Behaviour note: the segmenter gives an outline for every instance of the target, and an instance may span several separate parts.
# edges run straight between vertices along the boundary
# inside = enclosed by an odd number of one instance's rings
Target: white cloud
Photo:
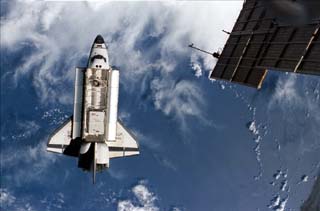
[[[182,129],[186,127],[186,121],[185,117],[188,116],[202,117],[201,107],[205,104],[203,97],[202,92],[198,86],[194,83],[184,80],[178,81],[174,81],[169,78],[161,78],[157,79],[154,79],[151,84],[151,88],[153,95],[154,104],[156,108],[163,111],[165,115],[171,115],[177,118],[180,121]]]
[[[1,140],[6,141],[18,141],[23,140],[29,138],[33,135],[40,129],[40,125],[39,125],[34,121],[27,120],[23,121],[19,120],[20,121],[16,120],[16,122],[15,122],[17,126],[14,131],[8,132],[7,130],[7,134],[2,136],[1,135]]]
[[[38,145],[34,146],[28,146],[16,148],[9,148],[2,150],[1,155],[1,164],[2,168],[9,169],[19,166],[12,175],[6,174],[7,179],[11,180],[18,184],[28,183],[28,182],[36,180],[40,180],[45,175],[43,174],[55,161],[57,156],[52,153],[48,153],[46,150],[46,141],[41,141]]]
[[[203,75],[203,71],[201,67],[201,63],[199,61],[199,56],[194,54],[191,56],[190,63],[191,67],[194,71],[195,76],[199,78],[199,77]]]
[[[117,169],[116,171],[114,168],[109,168],[108,171],[109,175],[114,178],[118,180],[122,180],[126,178],[126,174],[122,171]]]
[[[23,58],[23,61],[15,71],[14,76],[16,83],[27,75],[33,74],[33,83],[39,97],[43,103],[57,102],[67,104],[72,104],[72,90],[66,91],[63,85],[73,80],[74,67],[80,65],[80,60],[86,59],[93,39],[97,34],[101,33],[109,45],[111,63],[121,67],[121,72],[127,91],[143,86],[140,82],[148,73],[157,72],[157,76],[151,79],[152,95],[155,106],[166,114],[174,114],[177,119],[184,121],[186,116],[201,116],[203,101],[201,97],[201,90],[193,83],[189,81],[181,81],[175,85],[173,72],[184,71],[176,68],[180,58],[202,58],[204,67],[200,63],[196,63],[197,76],[200,76],[200,69],[211,70],[214,64],[214,60],[211,56],[200,54],[186,47],[191,41],[201,48],[213,50],[223,46],[227,36],[220,31],[223,29],[230,30],[240,10],[242,1],[184,2],[140,2],[128,3],[110,2],[106,3],[96,2],[36,2],[15,1],[10,4],[8,15],[1,20],[1,48],[5,48],[12,52],[19,52],[28,46],[33,48],[31,53]],[[156,37],[156,42],[140,48],[141,44],[150,43]],[[228,19],[224,14],[228,11]]]
[[[312,84],[316,81],[309,80],[308,76],[296,75],[291,73],[291,74],[282,75],[277,81],[276,85],[268,105],[268,109],[280,108],[284,110],[282,111],[288,112],[289,108],[293,106],[294,108],[298,109],[298,108],[307,110],[307,114],[306,116],[307,118],[311,112],[314,119],[315,117],[316,122],[320,122],[320,116],[319,91],[320,83]],[[297,83],[297,77],[305,78],[305,80],[301,79],[301,83]]]
[[[302,99],[298,94],[297,90],[296,89],[296,75],[290,74],[292,75],[286,75],[289,77],[284,78],[280,78],[277,82],[275,90],[271,100],[269,106],[280,103],[285,104],[296,104],[301,102],[303,100]]]
[[[3,210],[22,211],[31,211],[35,210],[30,203],[30,196],[20,196],[18,197],[14,196],[13,192],[5,188],[0,188],[0,209]]]
[[[297,147],[297,152],[301,155],[308,153],[317,151],[320,147],[319,143],[320,133],[319,129],[320,125],[320,104],[319,91],[320,83],[309,76],[298,75],[292,74],[286,74],[280,75],[280,77],[277,81],[268,105],[268,111],[272,116],[274,112],[279,112],[283,117],[282,122],[282,133],[287,139],[289,138],[294,141]],[[283,139],[283,143],[281,147],[291,143]],[[307,125],[296,130],[297,125]]]
[[[15,202],[16,198],[16,197],[13,196],[7,189],[1,188],[0,189],[0,205],[1,205],[0,207],[5,207],[10,206]]]
[[[145,181],[140,181],[140,183],[132,188],[132,192],[134,195],[134,199],[132,200],[127,200],[119,201],[118,204],[118,211],[160,211],[159,207],[157,207],[155,203],[157,199],[157,198],[154,193],[151,192],[146,185]],[[134,200],[137,199],[139,203],[135,203]]]
[[[171,160],[164,156],[161,156],[162,153],[160,152],[159,154],[157,153],[154,154],[154,156],[160,164],[166,168],[171,169],[169,170],[177,171],[178,169],[178,168]]]
[[[140,144],[144,146],[153,150],[159,150],[161,147],[161,145],[152,135],[144,133],[133,128],[130,128],[130,130],[136,138]]]
[[[281,199],[280,195],[276,195],[278,196],[275,196],[273,200],[272,200],[270,205],[267,207],[270,208],[275,211],[284,211],[286,209],[286,205],[288,201],[289,197],[288,196]]]
[[[130,120],[131,114],[127,111],[121,110],[120,112],[119,110],[118,116],[121,121],[125,122]]]
[[[21,121],[23,122],[19,121],[17,122],[17,126],[23,130],[28,134],[28,137],[33,134],[40,129],[40,125],[38,125],[35,121],[31,120],[32,121]]]

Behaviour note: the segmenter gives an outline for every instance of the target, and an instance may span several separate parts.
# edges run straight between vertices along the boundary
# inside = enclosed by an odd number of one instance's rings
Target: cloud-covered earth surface
[[[191,43],[210,51],[221,50],[228,36],[220,30],[230,31],[242,7],[242,1],[190,2],[186,1],[144,2],[70,2],[8,1],[1,1],[1,176],[0,202],[2,210],[107,210],[136,211],[221,210],[225,211],[244,210],[299,210],[302,203],[306,200],[319,173],[320,163],[320,77],[270,72],[267,77],[261,90],[257,90],[224,82],[208,80],[208,76],[216,61],[210,56],[193,51],[186,46]],[[48,136],[72,114],[74,70],[78,66],[85,66],[91,45],[97,34],[101,34],[108,44],[110,63],[120,69],[119,117],[138,138],[141,154],[135,157],[112,160],[110,170],[97,174],[97,183],[92,186],[91,175],[77,168],[77,161],[73,158],[48,153],[45,149]]]

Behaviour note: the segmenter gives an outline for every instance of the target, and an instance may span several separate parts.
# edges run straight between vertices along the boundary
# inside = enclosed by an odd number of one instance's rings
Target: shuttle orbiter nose
[[[97,36],[94,41],[95,44],[103,44],[104,42],[104,40],[102,36],[101,35],[97,35]]]

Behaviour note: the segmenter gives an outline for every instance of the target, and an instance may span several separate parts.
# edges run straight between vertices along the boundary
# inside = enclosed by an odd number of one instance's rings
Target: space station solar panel
[[[268,70],[274,70],[299,73],[307,74],[320,75],[320,40],[319,36],[320,32],[320,15],[313,19],[305,23],[297,25],[279,23],[273,13],[261,0],[246,0],[238,18],[219,58],[216,65],[211,73],[210,78],[215,79],[220,79],[238,83],[257,88],[260,88]]]

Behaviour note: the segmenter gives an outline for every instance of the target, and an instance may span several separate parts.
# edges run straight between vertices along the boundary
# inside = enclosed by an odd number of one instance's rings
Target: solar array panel
[[[221,79],[242,84],[256,88],[260,88],[268,70],[275,70],[307,74],[320,75],[320,42],[319,38],[320,30],[320,22],[319,18],[313,19],[301,25],[286,25],[279,23],[273,12],[260,0],[246,0],[238,18],[219,58],[215,67],[211,73],[210,78],[215,79]]]

